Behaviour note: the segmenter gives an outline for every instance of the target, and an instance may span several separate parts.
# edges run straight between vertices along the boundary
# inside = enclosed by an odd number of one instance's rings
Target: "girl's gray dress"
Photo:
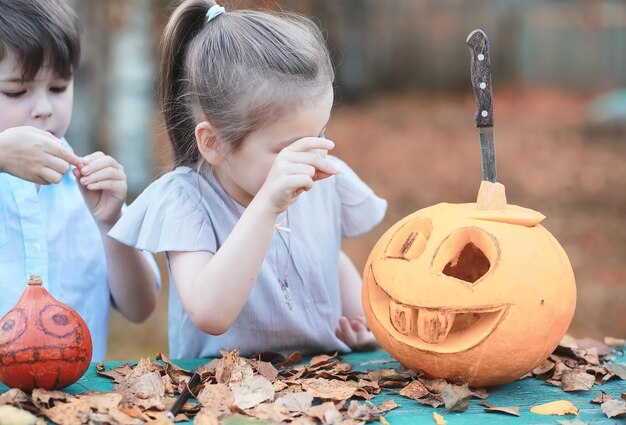
[[[289,233],[276,230],[248,300],[232,327],[224,334],[217,336],[208,335],[195,327],[184,310],[170,271],[169,314],[169,353],[172,358],[218,356],[221,350],[239,348],[243,356],[268,351],[284,352],[299,351],[303,352],[350,351],[348,347],[334,335],[341,312],[338,267],[341,237],[357,236],[370,230],[383,219],[387,202],[378,197],[346,164],[334,157],[330,157],[342,172],[335,176],[316,182],[312,190],[302,193],[288,209]],[[210,171],[199,173],[189,167],[179,167],[156,180],[130,205],[109,235],[125,244],[154,253],[172,251],[206,251],[215,253],[225,241],[245,208],[228,196]],[[288,285],[294,307],[289,309],[279,279],[286,270],[288,274]],[[276,221],[284,223],[284,212]],[[240,255],[246,255],[244,246]]]

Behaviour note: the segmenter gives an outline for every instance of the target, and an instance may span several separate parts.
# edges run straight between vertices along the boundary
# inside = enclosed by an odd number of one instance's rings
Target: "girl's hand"
[[[289,205],[294,202],[299,194],[312,188],[314,181],[333,175],[340,171],[326,158],[326,153],[334,147],[334,143],[327,139],[311,137],[306,137],[296,141],[279,152],[263,185],[255,197],[266,202],[276,215],[286,210]]]
[[[99,225],[113,226],[121,215],[121,208],[126,199],[127,191],[127,180],[122,166],[113,158],[101,152],[96,152],[82,158],[83,165],[78,169],[74,169],[74,173],[79,183],[79,188],[91,213]]]
[[[350,321],[343,315],[339,320],[339,326],[336,330],[336,336],[352,349],[354,351],[369,351],[377,349],[379,346],[374,336],[367,327],[365,317],[359,316]]]
[[[5,172],[21,179],[42,185],[57,184],[69,170],[71,165],[78,167],[82,164],[80,158],[65,148],[61,141],[48,132],[32,127],[25,126],[10,128],[0,132],[0,172]]]

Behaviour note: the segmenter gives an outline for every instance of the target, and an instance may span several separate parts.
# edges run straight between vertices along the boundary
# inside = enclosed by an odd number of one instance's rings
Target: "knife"
[[[477,102],[477,108],[474,119],[475,125],[479,130],[480,138],[482,170],[482,179],[488,181],[496,183],[496,164],[493,129],[494,122],[493,113],[493,103],[489,49],[489,43],[486,35],[481,29],[476,29],[467,36],[466,43],[469,47],[471,54],[471,80],[474,92]]]

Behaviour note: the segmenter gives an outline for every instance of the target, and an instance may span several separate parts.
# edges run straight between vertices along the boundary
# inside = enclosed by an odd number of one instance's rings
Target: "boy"
[[[121,165],[111,157],[98,151],[79,159],[63,138],[70,123],[73,98],[73,80],[80,58],[79,28],[76,15],[64,0],[0,0],[0,292],[0,316],[4,315],[17,302],[31,274],[39,274],[52,296],[74,308],[86,322],[93,338],[93,361],[102,360],[105,356],[109,306],[112,302],[125,317],[134,322],[144,321],[155,308],[159,282],[158,272],[153,259],[108,237],[107,233],[120,217],[127,190],[126,176]]]

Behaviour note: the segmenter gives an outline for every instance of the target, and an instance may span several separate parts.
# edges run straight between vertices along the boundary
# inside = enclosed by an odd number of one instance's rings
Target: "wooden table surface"
[[[384,390],[370,401],[377,405],[386,400],[394,400],[400,407],[389,412],[384,416],[391,425],[411,424],[434,424],[433,411],[443,416],[449,425],[460,424],[559,424],[559,421],[577,421],[590,424],[626,424],[626,419],[620,418],[609,419],[601,412],[599,404],[590,404],[590,400],[599,395],[601,389],[619,400],[621,392],[626,392],[626,381],[614,379],[602,386],[595,386],[589,391],[565,392],[538,379],[524,379],[500,387],[489,389],[489,397],[486,401],[493,405],[502,406],[519,406],[521,417],[484,412],[483,406],[479,405],[477,399],[472,399],[468,410],[461,413],[447,412],[443,406],[436,409],[398,395],[398,389]],[[342,355],[343,360],[353,365],[354,369],[364,371],[373,369],[392,368],[399,368],[399,364],[384,351],[371,352]],[[93,363],[83,377],[76,383],[64,390],[74,394],[84,392],[86,388],[101,391],[112,391],[112,381],[97,374]],[[530,407],[556,400],[569,400],[580,410],[579,416],[542,416],[530,413]],[[201,359],[186,359],[173,361],[180,366],[191,370],[207,363],[207,358]],[[626,356],[618,351],[614,363],[626,363]],[[114,367],[124,362],[106,362],[105,369]],[[6,391],[6,387],[0,384],[0,393]]]

